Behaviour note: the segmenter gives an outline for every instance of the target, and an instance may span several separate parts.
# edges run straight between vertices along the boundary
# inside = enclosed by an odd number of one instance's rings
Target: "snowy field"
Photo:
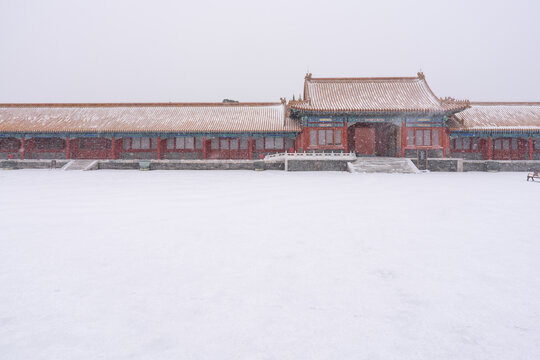
[[[326,359],[540,359],[540,183],[526,183],[524,173],[434,173],[418,175],[225,171],[121,171],[71,172],[40,170],[0,171],[0,359],[241,359],[311,360]]]

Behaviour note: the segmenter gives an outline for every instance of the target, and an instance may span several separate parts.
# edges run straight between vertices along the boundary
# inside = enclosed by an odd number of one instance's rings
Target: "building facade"
[[[304,92],[302,98],[274,103],[181,103],[113,104],[0,104],[0,158],[8,159],[259,159],[269,154],[281,152],[354,152],[359,156],[407,157],[415,158],[458,157],[469,159],[502,159],[517,160],[540,159],[540,103],[472,103],[437,97],[430,88],[423,74],[419,73],[416,77],[374,78],[313,78],[309,73],[304,80]]]
[[[517,103],[471,103],[470,107],[462,112],[456,114],[450,119],[448,126],[451,136],[451,146],[452,156],[467,159],[508,160],[540,160],[540,103]]]
[[[164,104],[9,104],[0,106],[0,157],[18,159],[211,159],[256,159],[275,152],[294,151],[294,144],[297,133],[301,130],[297,123],[287,115],[286,103],[228,103],[202,104],[168,103]]]
[[[310,73],[305,79],[303,100],[290,102],[292,116],[298,120],[303,128],[297,139],[297,148],[306,151],[331,151],[338,150],[355,152],[359,156],[417,157],[420,152],[429,157],[441,157],[449,155],[449,133],[445,122],[457,112],[465,110],[468,106],[468,102],[449,99],[442,100],[435,96],[429,87],[423,74],[419,73],[417,77],[386,78],[312,78]]]

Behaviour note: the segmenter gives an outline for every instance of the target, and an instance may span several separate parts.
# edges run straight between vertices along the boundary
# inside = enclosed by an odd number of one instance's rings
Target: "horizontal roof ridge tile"
[[[238,107],[245,106],[249,107],[262,106],[277,106],[283,104],[279,102],[243,102],[233,103],[229,102],[225,103],[219,102],[195,102],[191,103],[167,102],[161,103],[0,103],[0,108],[23,108],[32,107],[41,108],[70,107],[78,107],[82,108],[97,107]]]
[[[423,80],[418,77],[345,77],[341,78],[337,77],[329,77],[327,78],[311,78],[308,82],[348,82],[379,81],[418,81]]]
[[[484,101],[478,102],[473,102],[475,101],[469,103],[472,105],[483,106],[540,106],[540,102],[482,102]]]

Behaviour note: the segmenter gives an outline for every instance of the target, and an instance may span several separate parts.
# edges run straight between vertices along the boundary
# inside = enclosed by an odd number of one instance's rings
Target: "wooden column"
[[[162,152],[161,149],[161,138],[159,135],[157,138],[157,142],[156,151],[157,155],[156,155],[158,160],[161,159]]]
[[[248,157],[251,161],[253,158],[253,143],[252,136],[250,136],[248,142]]]
[[[398,158],[402,157],[401,153],[402,143],[402,132],[401,127],[400,125],[396,132],[395,137],[395,148],[396,146],[395,156]]]
[[[206,159],[207,157],[207,148],[206,137],[203,137],[203,159]]]
[[[65,152],[66,159],[70,159],[71,157],[70,141],[70,137],[66,137]]]
[[[528,148],[529,156],[529,160],[533,160],[533,142],[532,137],[529,137],[528,140]]]
[[[487,140],[487,145],[488,149],[487,150],[488,160],[492,160],[493,158],[493,154],[492,139],[490,135]]]
[[[447,145],[449,142],[447,138],[447,133],[446,129],[443,129],[441,138],[441,144],[443,148],[443,157],[446,158],[448,153]]]
[[[405,148],[407,145],[407,129],[404,122],[403,124],[402,122],[401,129],[401,157],[405,157]]]
[[[448,129],[445,130],[446,138],[446,149],[447,157],[451,157],[452,155],[452,140],[450,136],[450,130]]]
[[[21,143],[19,151],[20,153],[20,158],[24,160],[25,158],[25,138],[23,135],[21,138]]]
[[[342,131],[342,144],[344,147],[344,152],[348,152],[349,151],[348,142],[348,127],[346,124]]]
[[[116,149],[116,140],[114,136],[111,139],[111,150],[109,156],[110,159],[115,159]]]

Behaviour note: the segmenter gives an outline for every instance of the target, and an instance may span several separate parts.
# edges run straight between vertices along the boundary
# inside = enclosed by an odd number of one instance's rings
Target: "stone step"
[[[69,170],[67,171],[74,170],[89,170],[93,165],[97,163],[97,160],[72,160],[62,167],[62,170]]]
[[[419,171],[409,158],[385,158],[359,157],[356,161],[349,163],[348,168],[350,172],[357,173],[419,173]]]

